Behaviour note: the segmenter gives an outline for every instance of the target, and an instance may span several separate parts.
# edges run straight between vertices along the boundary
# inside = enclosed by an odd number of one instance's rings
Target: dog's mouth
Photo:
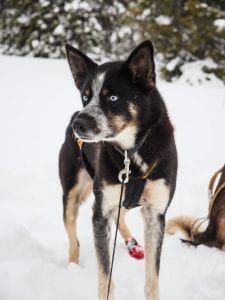
[[[137,130],[138,129],[134,126],[132,127],[128,127],[121,131],[122,132],[117,132],[115,131],[110,133],[102,131],[101,131],[97,134],[95,134],[92,130],[87,132],[86,134],[80,134],[76,132],[73,128],[73,132],[75,137],[80,139],[84,142],[86,143],[90,143],[107,142],[115,144],[121,148],[124,149],[129,149],[134,147]]]
[[[87,114],[81,113],[77,115],[77,116],[73,121],[71,125],[73,132],[74,136],[81,139],[85,142],[97,142],[110,140],[114,138],[117,134],[117,133],[114,128],[110,127],[108,123],[103,121],[99,116],[99,119],[97,120]]]
[[[85,134],[79,134],[72,125],[71,127],[72,127],[74,137],[80,139],[85,142],[94,142],[94,137],[88,134],[84,135]]]
[[[73,131],[74,137],[77,138],[78,138],[85,142],[90,143],[94,143],[102,141],[112,141],[112,139],[114,139],[116,135],[116,133],[108,133],[103,131],[99,129],[100,130],[96,130],[90,129],[85,131],[87,132],[83,133],[79,132],[72,126],[71,126]]]

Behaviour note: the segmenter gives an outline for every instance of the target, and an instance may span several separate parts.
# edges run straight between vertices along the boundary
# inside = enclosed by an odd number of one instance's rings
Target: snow
[[[168,16],[161,15],[156,18],[155,19],[156,23],[160,25],[170,25],[172,20],[170,20],[172,19]]]
[[[64,7],[65,12],[66,11],[70,11],[68,10],[73,9],[75,12],[75,10],[82,9],[86,11],[91,11],[91,7],[90,3],[87,3],[83,1],[79,0],[75,0],[70,3],[66,3]]]
[[[39,46],[39,41],[35,39],[36,40],[32,40],[31,44],[33,48],[35,48]]]
[[[0,70],[1,82],[0,97],[1,101],[0,116],[1,156],[0,177],[0,300],[48,300],[97,299],[97,269],[93,241],[91,219],[93,196],[81,207],[78,226],[79,238],[81,246],[81,265],[67,264],[68,251],[68,243],[62,220],[62,210],[61,189],[58,178],[57,163],[59,149],[64,137],[65,128],[73,112],[81,108],[79,95],[74,86],[66,60],[49,60],[0,56]],[[223,87],[213,80],[211,85],[189,86],[183,82],[166,83],[159,80],[159,88],[167,103],[170,115],[176,130],[176,136],[179,158],[179,168],[176,194],[168,212],[168,218],[181,214],[194,215],[201,217],[206,216],[208,203],[207,196],[208,181],[213,172],[224,163],[225,96]],[[225,291],[224,281],[225,275],[224,252],[202,246],[197,249],[189,248],[179,242],[178,236],[165,236],[162,254],[160,279],[161,300],[223,300]],[[144,262],[134,260],[128,256],[122,240],[119,235],[115,263],[114,276],[116,298],[121,300],[134,299],[144,299]],[[127,215],[128,224],[138,241],[143,242],[143,226],[138,208]],[[190,77],[194,76],[194,69],[192,69]]]
[[[205,88],[210,86],[215,87],[215,86],[223,88],[225,84],[212,73],[206,73],[202,71],[205,66],[206,66],[213,69],[217,67],[217,66],[210,57],[206,59],[184,64],[181,68],[182,74],[178,80],[177,81],[177,82],[182,83],[188,83],[191,85],[200,85],[204,84]],[[173,68],[176,62],[172,65]]]
[[[30,20],[28,16],[24,15],[21,15],[17,20],[20,24],[24,24],[27,25],[28,24]]]
[[[64,26],[62,24],[58,24],[55,28],[53,34],[56,35],[60,35],[64,34]]]
[[[181,59],[180,57],[177,57],[173,59],[166,65],[167,70],[169,71],[173,71],[178,64],[180,63]]]
[[[225,27],[225,19],[219,19],[215,20],[213,24],[214,24],[214,26],[218,27],[219,30],[223,30]]]
[[[49,6],[50,2],[49,1],[41,0],[39,1],[42,7],[46,7]]]

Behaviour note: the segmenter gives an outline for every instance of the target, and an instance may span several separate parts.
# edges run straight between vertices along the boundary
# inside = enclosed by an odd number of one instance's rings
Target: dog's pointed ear
[[[78,89],[80,89],[83,83],[85,77],[88,72],[92,69],[96,68],[97,64],[93,62],[90,58],[77,49],[68,44],[66,44],[66,49],[67,57],[72,74],[76,85]]]
[[[154,54],[154,50],[152,42],[149,40],[143,42],[137,47],[136,47],[130,55],[126,62],[126,64],[128,67],[132,75],[134,82],[143,81],[149,85],[152,86],[156,85],[155,84],[155,73]]]

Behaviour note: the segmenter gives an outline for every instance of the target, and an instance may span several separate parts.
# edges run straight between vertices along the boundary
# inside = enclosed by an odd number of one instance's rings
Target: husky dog
[[[70,261],[79,262],[79,246],[77,238],[76,223],[79,205],[87,196],[92,189],[95,196],[93,211],[93,228],[98,267],[98,294],[100,300],[106,300],[109,275],[110,271],[110,253],[109,248],[111,220],[115,219],[118,209],[121,187],[118,174],[124,167],[124,154],[126,150],[130,161],[130,180],[126,187],[123,197],[131,200],[131,204],[124,206],[130,208],[141,204],[144,223],[146,277],[145,282],[145,294],[146,300],[159,300],[158,273],[159,275],[160,258],[165,226],[165,214],[174,194],[176,184],[177,164],[177,155],[173,132],[173,127],[169,119],[166,107],[156,87],[154,56],[154,50],[151,41],[145,41],[132,51],[126,61],[111,62],[98,65],[83,53],[69,45],[66,46],[68,62],[76,85],[80,92],[83,109],[74,114],[67,130],[66,138],[61,150],[59,163],[61,183],[63,187],[64,221],[70,243]],[[119,228],[123,236],[131,236],[122,215]],[[114,287],[111,283],[109,300],[114,300]],[[75,139],[84,143],[81,151]]]

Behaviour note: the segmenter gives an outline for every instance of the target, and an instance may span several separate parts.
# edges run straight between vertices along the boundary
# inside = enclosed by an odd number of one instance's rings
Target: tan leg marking
[[[103,182],[103,192],[102,211],[103,215],[105,218],[109,218],[109,223],[111,226],[111,221],[117,217],[118,207],[121,189],[121,184],[109,185]],[[98,288],[99,300],[106,300],[107,298],[108,284],[109,276],[110,275],[103,271],[102,263],[99,259],[99,255],[97,252],[98,270]],[[119,225],[121,233],[123,236],[125,238],[130,235],[129,231],[126,225],[124,218],[126,212],[123,208],[121,211],[122,212],[120,218],[120,225]],[[113,281],[111,281],[110,294],[109,300],[114,300],[114,286]],[[111,262],[111,258],[109,261]]]
[[[131,233],[126,224],[125,219],[125,214],[129,211],[126,208],[122,207],[121,209],[119,223],[119,229],[120,233],[125,241],[128,240],[128,239],[133,237]]]
[[[105,300],[107,299],[108,285],[109,276],[106,275],[102,269],[100,264],[98,262],[98,294],[99,300]],[[112,280],[111,282],[110,291],[109,300],[113,300],[115,299],[114,294],[114,284]]]
[[[80,202],[84,202],[93,190],[93,183],[92,181],[90,182],[86,182],[83,188],[83,189],[80,194]]]
[[[148,300],[158,300],[160,299],[159,294],[158,275],[156,267],[157,244],[157,239],[158,235],[155,231],[156,220],[157,216],[155,216],[155,215],[149,207],[143,207],[142,210],[144,221],[144,229],[145,251],[145,299]]]
[[[109,212],[113,210],[118,208],[120,195],[121,189],[121,185],[119,184],[115,184],[117,185],[105,185],[103,191],[104,200],[103,205],[103,216],[107,216]],[[126,214],[128,210],[123,207],[122,207],[120,212],[119,229],[120,232],[123,238],[126,240],[132,236],[126,224],[125,219],[125,214]],[[117,213],[116,213],[114,214],[113,214],[115,222],[117,221]]]
[[[85,200],[91,191],[92,189],[92,183],[91,179],[85,170],[81,170],[79,174],[79,178],[78,182],[70,191],[67,198],[67,202],[64,222],[67,233],[69,240],[69,262],[72,262],[79,263],[79,246],[77,238],[77,232],[76,221],[78,214],[79,207],[81,202]]]
[[[110,185],[106,184],[103,181],[103,197],[102,208],[103,216],[106,217],[108,216],[110,212],[118,208],[120,195],[121,191],[121,184]],[[124,195],[123,196],[124,198]],[[123,202],[123,199],[122,200]]]
[[[145,185],[143,193],[141,197],[140,204],[144,206],[144,205],[148,204],[151,205],[161,213],[164,213],[166,208],[168,204],[169,198],[170,188],[165,184],[165,180],[163,179],[153,181],[149,180],[148,179]]]
[[[77,185],[70,190],[70,191],[67,198],[67,202],[65,219],[64,224],[65,222],[65,226],[69,240],[69,262],[73,262],[78,263],[79,261],[79,247],[77,239],[76,220],[78,214],[79,204],[77,200]]]

